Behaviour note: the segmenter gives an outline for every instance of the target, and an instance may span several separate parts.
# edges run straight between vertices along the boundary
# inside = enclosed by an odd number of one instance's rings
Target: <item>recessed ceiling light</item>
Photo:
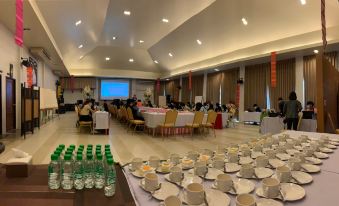
[[[74,24],[77,26],[81,24],[82,22],[83,21],[79,20]]]
[[[300,0],[301,4],[304,5],[306,4],[306,0]]]
[[[83,46],[82,44],[78,46],[79,49],[84,47]]]
[[[126,10],[124,11],[124,15],[130,16],[129,15],[132,13],[130,11]]]
[[[198,39],[196,40],[199,45],[201,45],[203,43]]]
[[[165,18],[164,19],[163,17],[162,22],[167,23],[169,22],[169,20]]]
[[[110,57],[106,57],[105,60],[108,61],[110,60]]]
[[[139,43],[144,43],[144,41],[143,40],[139,40]]]
[[[82,59],[83,57],[84,56],[80,56],[79,59]]]
[[[154,63],[158,64],[158,61],[156,60],[154,60]]]
[[[166,81],[167,81],[171,80],[167,78]]]
[[[115,40],[118,38],[114,36],[113,35],[112,39]]]
[[[135,59],[131,58],[130,57],[129,62],[134,62],[134,60]]]
[[[246,25],[248,25],[248,23],[246,19],[247,18],[243,18],[241,19],[243,24]]]
[[[171,53],[167,54],[171,57],[173,57],[173,54]]]
[[[317,50],[312,51],[316,54],[318,54],[320,52]]]
[[[213,70],[218,71],[220,70],[216,68],[216,69]]]

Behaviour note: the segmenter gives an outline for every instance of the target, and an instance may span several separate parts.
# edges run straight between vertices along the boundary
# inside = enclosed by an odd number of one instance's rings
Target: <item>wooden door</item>
[[[2,133],[2,109],[3,111],[2,106],[2,77],[0,74],[0,136]]]
[[[6,80],[6,131],[10,131],[15,129],[16,127],[16,103],[15,84],[15,80],[7,77]]]

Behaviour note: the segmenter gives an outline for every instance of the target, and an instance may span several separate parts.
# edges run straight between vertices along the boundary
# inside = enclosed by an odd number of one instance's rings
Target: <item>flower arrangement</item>
[[[146,103],[147,102],[150,100],[150,96],[151,97],[153,92],[151,88],[147,88],[144,93],[144,97]]]
[[[88,85],[84,87],[83,90],[82,94],[83,94],[84,99],[91,99],[92,95],[93,95],[93,91],[91,89],[89,85]]]

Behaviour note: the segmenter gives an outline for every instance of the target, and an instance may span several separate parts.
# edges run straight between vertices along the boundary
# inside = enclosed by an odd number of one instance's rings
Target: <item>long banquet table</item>
[[[276,134],[281,132],[284,128],[283,118],[279,117],[264,117],[261,123],[260,128],[261,128],[260,132],[263,134],[271,133],[272,134]],[[317,121],[313,119],[302,119],[300,125],[299,131],[314,132],[316,132],[317,126]]]
[[[282,204],[289,206],[317,206],[321,205],[332,206],[338,205],[339,177],[339,169],[338,165],[339,159],[339,147],[334,153],[330,155],[329,159],[325,159],[320,167],[321,167],[321,172],[317,173],[312,173],[313,181],[312,183],[306,185],[302,185],[306,192],[306,196],[301,200],[293,202],[285,202]],[[153,198],[139,186],[140,179],[133,176],[130,172],[127,165],[123,169],[124,172],[134,198],[137,205],[144,206],[144,205],[151,206],[156,206],[160,205],[160,201]],[[285,132],[273,136],[276,136],[282,134],[289,134],[293,138],[305,134],[312,138],[318,138],[324,134],[318,133],[309,132],[291,131],[283,131]],[[203,184],[205,188],[210,188],[213,182],[214,181],[204,181]],[[231,206],[235,205],[235,195],[228,195],[231,199]],[[164,182],[164,175],[158,174],[160,182]],[[339,140],[339,135],[329,134],[325,134],[332,137],[338,138]],[[254,180],[256,187],[260,186],[260,181]],[[235,177],[234,173],[230,176]],[[255,194],[254,190],[251,194]]]

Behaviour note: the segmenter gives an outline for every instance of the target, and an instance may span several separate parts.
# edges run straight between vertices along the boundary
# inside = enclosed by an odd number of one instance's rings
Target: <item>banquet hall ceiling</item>
[[[45,46],[56,59],[61,59],[70,74],[82,76],[94,75],[99,76],[114,76],[144,78],[153,78],[175,75],[191,70],[195,70],[212,67],[227,63],[259,57],[266,56],[272,51],[280,53],[301,49],[312,48],[321,44],[320,20],[320,1],[306,0],[306,4],[302,5],[299,0],[170,0],[40,0],[29,0],[25,7],[25,13],[31,10],[36,14],[26,17],[38,19],[45,32],[42,37],[48,36],[49,40],[42,38],[34,41],[43,41],[50,46]],[[326,13],[329,43],[339,43],[339,4],[337,0],[326,0]],[[0,21],[6,21],[6,14],[1,14],[4,3],[0,0]],[[9,4],[14,4],[15,0],[3,0]],[[242,17],[248,21],[248,25],[242,24]],[[163,18],[169,19],[168,23],[162,22]],[[130,11],[130,15],[124,15],[124,11]],[[82,24],[75,25],[80,19]],[[32,33],[38,36],[33,28]],[[26,42],[32,40],[31,36]],[[128,61],[133,58],[133,62]],[[201,44],[197,43],[199,39]]]

